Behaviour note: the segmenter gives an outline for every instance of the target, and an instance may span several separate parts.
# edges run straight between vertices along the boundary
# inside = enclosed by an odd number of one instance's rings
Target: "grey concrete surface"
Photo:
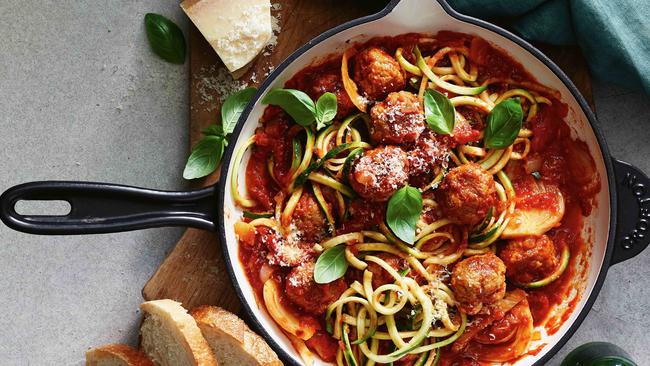
[[[162,13],[176,20],[185,30],[188,24],[175,2],[147,0],[131,1],[47,1],[0,1],[0,191],[22,182],[46,179],[69,179],[103,181],[165,189],[180,189],[184,187],[181,173],[187,149],[187,66],[170,65],[159,60],[148,49],[142,24],[143,15],[150,11]],[[140,289],[181,234],[180,229],[160,229],[118,234],[77,237],[45,237],[20,234],[0,225],[0,365],[82,365],[84,353],[89,347],[111,342],[136,343],[140,315],[136,308],[141,301]],[[567,345],[549,364],[556,366],[569,350],[587,341],[604,340],[613,342],[628,350],[641,365],[650,365],[647,349],[650,320],[647,310],[650,305],[650,249],[636,258],[612,268],[591,313]],[[609,85],[596,84],[597,112],[613,154],[650,172],[650,106],[650,98]]]

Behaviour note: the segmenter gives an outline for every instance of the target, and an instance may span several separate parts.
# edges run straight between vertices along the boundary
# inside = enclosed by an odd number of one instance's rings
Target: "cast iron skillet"
[[[223,179],[217,184],[200,190],[173,192],[102,183],[53,181],[25,183],[8,189],[0,197],[0,219],[8,226],[16,230],[32,234],[57,235],[108,233],[166,226],[188,226],[217,232],[222,243],[225,257],[230,259],[226,237],[224,203],[228,190],[227,179]],[[542,365],[551,358],[576,330],[592,306],[602,285],[609,266],[631,258],[640,253],[649,244],[650,212],[645,205],[650,202],[649,179],[643,172],[627,163],[611,158],[595,117],[576,88],[563,72],[538,50],[513,34],[486,22],[459,14],[453,10],[442,0],[437,0],[445,15],[497,34],[510,40],[538,59],[562,81],[588,119],[603,157],[609,194],[609,233],[602,266],[589,296],[577,317],[565,333],[534,365]],[[352,27],[379,20],[388,15],[398,4],[400,0],[393,0],[382,12],[343,24],[317,37],[293,53],[270,75],[243,114],[231,138],[231,143],[224,156],[221,177],[227,177],[237,139],[245,123],[258,123],[254,121],[246,122],[256,102],[281,73],[302,55],[318,44]],[[14,206],[21,200],[66,200],[71,206],[70,214],[61,216],[19,215]],[[247,301],[239,285],[230,260],[226,260],[231,277],[249,318],[279,355],[292,364],[300,364],[280,346],[254,315],[255,311]],[[428,0],[402,0],[406,2],[424,2]]]

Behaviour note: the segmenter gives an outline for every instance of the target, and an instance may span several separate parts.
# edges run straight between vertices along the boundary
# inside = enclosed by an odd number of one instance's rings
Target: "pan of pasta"
[[[173,212],[159,208],[148,216],[135,215],[111,225],[95,221],[76,222],[80,230],[57,231],[67,233],[104,232],[165,225],[187,225],[217,230],[232,279],[252,322],[287,363],[306,366],[332,364],[340,366],[543,365],[576,330],[598,294],[609,266],[636,255],[647,246],[646,176],[637,169],[610,156],[594,116],[572,83],[551,61],[526,42],[496,26],[455,13],[443,0],[392,1],[382,12],[341,25],[309,42],[284,61],[260,88],[244,112],[229,142],[218,186],[169,198],[178,204]],[[18,217],[10,207],[28,186],[3,197],[3,222],[22,231],[57,234],[55,222],[40,232],[38,223]],[[122,187],[111,192],[132,199],[164,199],[165,194]],[[86,192],[86,198],[106,192],[106,187],[97,186]],[[79,186],[59,182],[58,188],[74,192]],[[216,204],[194,204],[207,199]]]

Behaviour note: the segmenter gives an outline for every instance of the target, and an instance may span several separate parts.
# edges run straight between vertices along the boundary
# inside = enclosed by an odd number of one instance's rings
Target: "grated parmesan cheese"
[[[207,68],[203,66],[194,77],[198,83],[197,88],[200,100],[199,104],[209,112],[215,109],[230,95],[248,86],[248,83],[235,80],[231,74],[225,68],[213,65]]]

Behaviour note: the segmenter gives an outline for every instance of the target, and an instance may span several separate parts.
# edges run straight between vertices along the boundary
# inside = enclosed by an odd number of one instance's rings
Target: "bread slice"
[[[86,366],[154,366],[153,362],[147,358],[145,354],[127,345],[121,344],[110,344],[89,350],[86,354]]]
[[[189,311],[194,318],[217,358],[220,366],[279,366],[283,365],[276,354],[260,336],[250,330],[244,322],[235,315],[221,308],[213,306],[202,306]]]
[[[203,336],[193,317],[188,314],[181,304],[172,300],[165,299],[146,302],[139,307],[147,313],[141,328],[141,347],[148,356],[157,366],[218,366],[215,356]]]

